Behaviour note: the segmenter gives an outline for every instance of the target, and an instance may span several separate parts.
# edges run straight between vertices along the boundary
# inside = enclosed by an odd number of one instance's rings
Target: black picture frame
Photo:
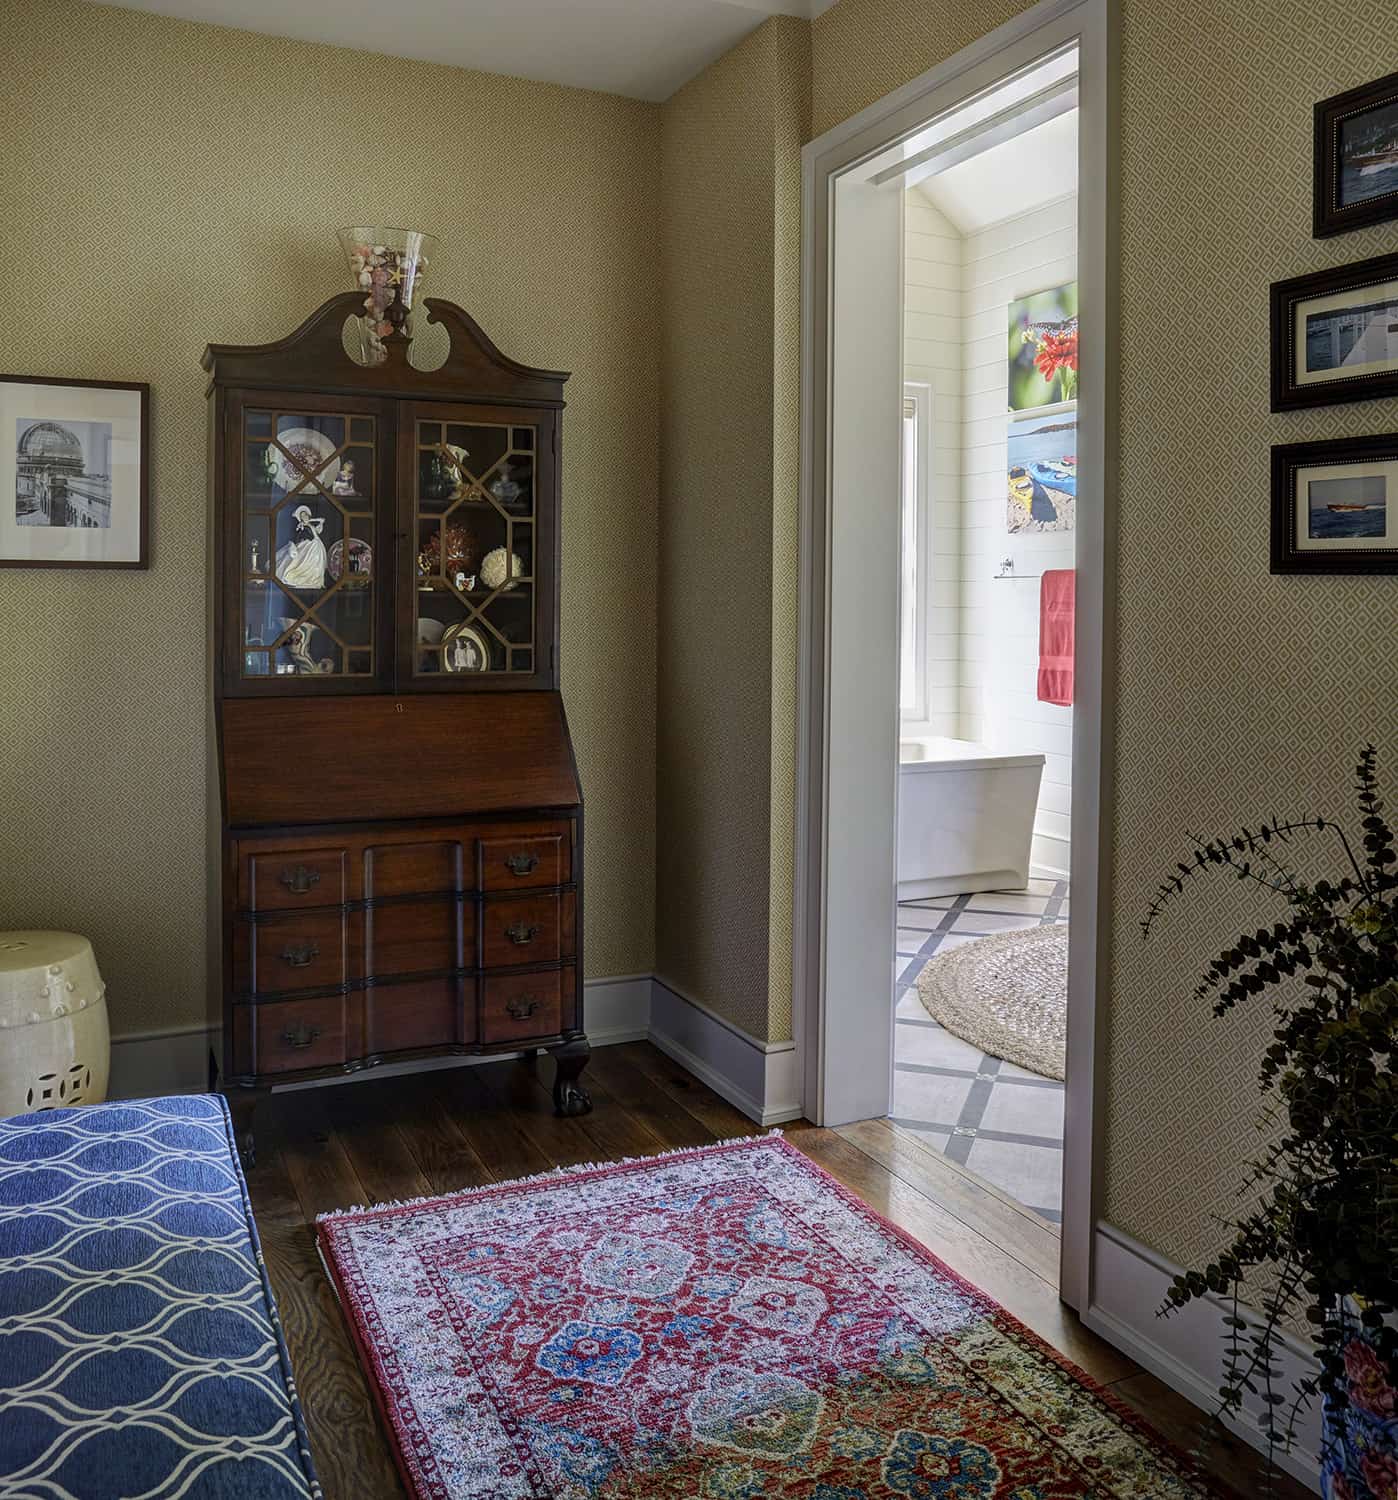
[[[43,568],[121,570],[144,570],[149,568],[150,528],[150,387],[148,383],[0,373],[0,388],[5,388],[6,403],[10,401],[12,389],[74,388],[79,390],[130,392],[136,400],[138,408],[135,423],[138,431],[139,453],[137,459],[137,514],[130,530],[135,544],[133,556],[108,559],[47,558],[9,555],[0,545],[0,568]],[[0,431],[0,441],[14,440],[13,431]]]
[[[1365,288],[1398,280],[1398,252],[1276,282],[1270,287],[1271,410],[1275,412],[1398,396],[1398,369],[1310,383],[1300,383],[1296,378],[1295,311],[1299,303],[1339,293],[1354,292],[1358,306]]]
[[[1345,206],[1342,202],[1344,130],[1359,117],[1390,107],[1398,112],[1398,71],[1315,104],[1314,111],[1314,156],[1313,237],[1324,238],[1398,218],[1398,184],[1368,199]]]
[[[1270,570],[1272,574],[1374,575],[1398,574],[1398,482],[1388,498],[1388,545],[1382,547],[1309,549],[1298,547],[1295,539],[1298,471],[1309,468],[1345,465],[1398,464],[1398,432],[1370,436],[1274,445],[1271,451],[1271,521]]]

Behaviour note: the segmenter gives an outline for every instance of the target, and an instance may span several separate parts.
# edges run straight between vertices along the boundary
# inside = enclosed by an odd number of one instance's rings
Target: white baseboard
[[[584,1024],[590,1045],[601,1046],[647,1039],[649,1033],[651,1006],[651,976],[647,974],[584,981]]]
[[[1221,1376],[1225,1302],[1211,1297],[1197,1301],[1163,1319],[1155,1315],[1179,1269],[1118,1229],[1100,1222],[1094,1236],[1094,1270],[1092,1300],[1082,1319],[1089,1328],[1126,1353],[1162,1381],[1205,1411],[1214,1410]],[[1299,1421],[1296,1444],[1291,1454],[1277,1454],[1278,1465],[1319,1494],[1318,1461],[1320,1427],[1318,1403]],[[1298,1375],[1314,1375],[1318,1369],[1313,1353],[1300,1342],[1284,1337],[1277,1346],[1278,1392],[1286,1396]],[[1258,1427],[1262,1402],[1251,1399],[1242,1419],[1228,1422],[1229,1429],[1261,1452],[1266,1452],[1266,1441]],[[1240,1308],[1240,1316],[1255,1325],[1261,1322],[1250,1309]]]
[[[182,1027],[128,1034],[112,1038],[108,1099],[147,1098],[170,1094],[204,1092],[208,1086],[210,1048],[218,1052],[222,1028],[196,1024]]]
[[[585,981],[584,1021],[590,1043],[596,1047],[648,1039],[754,1121],[767,1126],[799,1118],[802,1112],[794,1042],[766,1043],[724,1020],[700,1003],[650,975],[635,975]],[[200,1091],[207,1087],[209,1049],[219,1049],[219,1027],[191,1026],[113,1038],[110,1098],[131,1098]],[[380,1065],[373,1074],[380,1077],[435,1068],[467,1066],[501,1059],[502,1053],[484,1057],[452,1057]],[[282,1086],[287,1090],[351,1082],[364,1074],[351,1074],[344,1077]]]
[[[649,1041],[689,1070],[749,1118],[762,1125],[778,1124],[801,1117],[800,1087],[794,1041],[765,1042],[734,1025],[658,977],[652,981]]]

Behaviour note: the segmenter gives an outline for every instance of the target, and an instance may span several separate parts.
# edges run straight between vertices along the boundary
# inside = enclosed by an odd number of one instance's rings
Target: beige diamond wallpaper
[[[290,332],[323,298],[347,288],[335,234],[344,223],[421,224],[441,237],[430,291],[461,302],[506,353],[530,364],[573,370],[564,425],[562,675],[587,802],[587,968],[593,976],[649,972],[652,961],[658,279],[654,253],[659,109],[620,98],[207,27],[68,0],[7,0],[0,13],[7,108],[0,185],[12,229],[3,366],[12,372],[150,381],[152,388],[152,569],[136,573],[0,570],[0,926],[69,926],[91,936],[108,983],[115,1035],[204,1023],[205,399],[200,357],[206,342],[259,342]]]
[[[794,688],[794,620],[783,608],[795,585],[796,392],[799,304],[799,154],[807,121],[808,28],[803,21],[771,19],[662,106],[663,328],[657,716],[657,973],[672,986],[762,1039],[790,1035],[791,737],[774,714],[789,714]]]
[[[1192,827],[1209,832],[1290,808],[1343,812],[1355,750],[1369,737],[1388,747],[1389,784],[1398,793],[1398,657],[1384,645],[1398,628],[1398,578],[1273,578],[1268,571],[1269,446],[1275,442],[1398,430],[1398,401],[1276,415],[1268,414],[1268,286],[1271,280],[1398,249],[1398,223],[1322,242],[1311,239],[1311,105],[1393,69],[1393,7],[1382,0],[1265,0],[1253,6],[1202,0],[1124,0],[1121,5],[1120,438],[1117,504],[1116,652],[1110,675],[1116,718],[1106,1217],[1175,1260],[1199,1259],[1213,1247],[1212,1217],[1234,1208],[1239,1163],[1253,1141],[1254,1079],[1268,1016],[1218,1023],[1189,999],[1195,974],[1240,921],[1259,921],[1230,884],[1199,891],[1145,947],[1136,926],[1157,876]],[[950,0],[842,0],[813,25],[813,129],[820,132],[933,65],[1024,7]]]

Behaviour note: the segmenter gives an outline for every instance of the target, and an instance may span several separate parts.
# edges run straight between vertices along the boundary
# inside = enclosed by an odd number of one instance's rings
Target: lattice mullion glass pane
[[[376,424],[372,417],[337,413],[250,409],[245,413],[241,568],[243,579],[243,676],[370,676],[374,674],[373,601],[377,560],[374,555]]]

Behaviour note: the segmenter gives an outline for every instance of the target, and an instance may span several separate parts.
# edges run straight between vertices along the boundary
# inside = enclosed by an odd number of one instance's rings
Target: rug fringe
[[[554,1181],[571,1176],[598,1172],[608,1168],[696,1155],[715,1150],[755,1144],[783,1135],[781,1128],[773,1127],[761,1133],[717,1140],[702,1146],[677,1148],[641,1156],[616,1158],[556,1167],[546,1171],[443,1194],[432,1194],[354,1206],[324,1212],[316,1216],[315,1224],[386,1210],[417,1207],[509,1188]]]

